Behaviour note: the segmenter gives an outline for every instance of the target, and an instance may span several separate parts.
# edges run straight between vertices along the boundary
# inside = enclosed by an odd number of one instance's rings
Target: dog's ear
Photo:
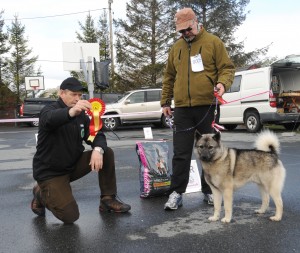
[[[201,133],[197,130],[195,132],[195,138],[197,142],[202,136]]]
[[[213,137],[214,140],[218,142],[220,141],[221,137],[221,135],[219,131],[215,133]]]

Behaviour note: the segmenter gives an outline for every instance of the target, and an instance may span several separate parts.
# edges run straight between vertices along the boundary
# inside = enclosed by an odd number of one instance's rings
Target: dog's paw
[[[231,219],[225,217],[221,219],[221,222],[226,223],[230,223]]]
[[[265,210],[259,209],[255,210],[255,213],[258,214],[264,214],[265,212]]]
[[[271,221],[280,221],[281,219],[282,218],[277,216],[273,216],[269,218]]]
[[[207,219],[210,221],[218,221],[219,219],[219,217],[213,216],[212,216]]]

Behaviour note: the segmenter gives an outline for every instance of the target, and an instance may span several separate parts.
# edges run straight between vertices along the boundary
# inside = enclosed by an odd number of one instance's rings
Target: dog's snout
[[[211,155],[207,150],[203,150],[199,155],[200,160],[205,161],[210,161],[211,157]]]
[[[210,159],[208,156],[202,155],[200,156],[200,160],[205,161],[209,161]]]

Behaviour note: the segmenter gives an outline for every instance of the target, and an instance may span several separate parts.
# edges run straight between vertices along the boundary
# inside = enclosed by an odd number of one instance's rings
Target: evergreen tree
[[[11,26],[8,30],[9,34],[9,42],[12,48],[11,54],[8,60],[9,80],[10,85],[11,83],[11,88],[15,91],[19,99],[25,94],[26,97],[25,88],[25,76],[32,76],[36,74],[34,67],[37,60],[39,56],[31,56],[32,52],[32,49],[28,48],[28,40],[24,37],[25,31],[25,26],[20,23],[17,16],[14,17],[16,18],[12,21]]]
[[[119,89],[124,89],[128,90],[133,88],[146,87],[156,87],[160,85],[163,70],[169,48],[174,41],[175,35],[173,27],[173,20],[175,9],[169,7],[167,0],[131,0],[126,6],[127,20],[119,19],[116,23],[117,28],[116,32],[117,38],[117,43],[116,47],[117,55]]]
[[[106,10],[103,10],[103,12],[99,19],[98,24],[99,29],[97,35],[99,40],[100,56],[100,61],[104,61],[105,60],[110,59],[110,50],[109,46],[110,42],[109,35],[109,28],[108,23],[107,14]]]
[[[77,38],[80,42],[85,43],[96,43],[98,42],[97,37],[97,31],[95,27],[93,18],[92,17],[89,12],[86,18],[84,26],[81,22],[78,22],[81,30],[82,30],[82,34],[81,34],[78,32],[76,32]]]
[[[3,77],[7,67],[7,58],[4,56],[9,52],[10,48],[7,44],[9,36],[7,32],[4,32],[3,28],[4,26],[4,20],[2,17],[4,10],[0,11],[0,84],[4,84],[5,82],[4,78]]]
[[[108,23],[106,10],[104,10],[98,21],[98,29],[94,26],[94,21],[90,14],[89,13],[87,17],[84,25],[80,22],[79,21],[80,29],[83,31],[82,36],[80,33],[76,32],[77,36],[77,38],[80,42],[87,43],[99,43],[99,58],[101,62],[110,58],[109,41]],[[71,75],[79,78],[80,79],[84,79],[83,77],[83,73],[73,72],[72,71],[71,74]],[[96,86],[94,91],[100,91],[98,86]]]
[[[76,31],[76,36],[79,42],[84,43],[96,43],[98,42],[97,35],[97,30],[94,23],[94,20],[90,14],[89,12],[84,23],[83,25],[83,23],[79,21],[79,26],[82,33]],[[71,71],[71,76],[72,76],[80,80],[84,83],[85,86],[87,86],[83,71],[78,72],[74,71]]]
[[[170,4],[174,4],[179,9],[186,7],[192,8],[195,12],[198,19],[204,26],[206,30],[218,36],[226,45],[228,52],[236,67],[240,67],[258,62],[260,57],[267,53],[269,46],[249,52],[245,53],[244,50],[244,41],[236,42],[234,35],[240,25],[245,21],[247,13],[245,13],[245,9],[250,0],[176,0],[169,0]]]

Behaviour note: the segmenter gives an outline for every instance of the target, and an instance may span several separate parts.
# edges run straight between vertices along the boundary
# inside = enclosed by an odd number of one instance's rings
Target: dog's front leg
[[[224,190],[224,201],[225,217],[220,220],[224,223],[229,223],[231,221],[232,215],[233,196],[233,189],[231,187]]]
[[[211,188],[214,200],[214,215],[208,218],[211,221],[215,221],[219,220],[220,216],[222,200],[222,193],[218,190],[211,186]]]

